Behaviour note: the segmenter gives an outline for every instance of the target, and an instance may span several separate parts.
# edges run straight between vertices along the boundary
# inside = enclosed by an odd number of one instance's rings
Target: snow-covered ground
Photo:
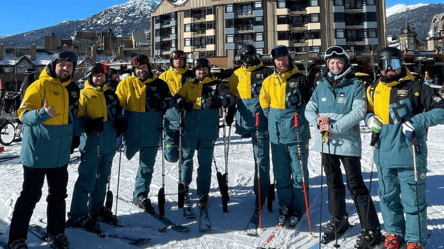
[[[166,216],[177,223],[183,224],[191,229],[189,233],[178,233],[169,229],[165,233],[158,232],[164,225],[131,204],[132,194],[139,156],[137,154],[130,162],[122,156],[119,198],[118,203],[118,217],[120,221],[131,224],[131,228],[118,228],[102,225],[104,231],[138,237],[152,238],[148,245],[142,248],[252,248],[264,245],[266,240],[273,230],[278,216],[278,203],[275,199],[272,214],[265,210],[263,214],[263,225],[266,229],[257,237],[250,237],[243,232],[254,210],[253,175],[254,161],[252,155],[252,148],[249,139],[242,139],[232,131],[229,159],[229,184],[230,200],[228,213],[222,213],[221,200],[218,188],[214,165],[209,203],[209,214],[213,230],[204,234],[199,231],[197,221],[184,218],[181,211],[177,207],[177,191],[178,171],[177,164],[166,163]],[[444,126],[440,125],[429,129],[428,142],[429,153],[427,183],[428,221],[429,240],[426,248],[444,248],[444,160],[443,153],[444,135]],[[320,211],[320,153],[310,151],[309,162],[310,186],[310,213],[315,238],[310,238],[306,215],[294,230],[282,229],[276,232],[276,238],[266,247],[287,248],[309,248],[318,242]],[[22,168],[17,159],[0,163],[0,218],[9,223],[14,205],[21,189],[22,179]],[[104,238],[79,230],[67,229],[71,248],[134,248],[116,239]],[[360,225],[353,202],[348,194],[347,209],[350,216],[350,221],[354,226],[339,242],[342,248],[352,248],[360,231]],[[369,143],[371,134],[367,128],[361,125],[363,142],[362,168],[364,179],[368,185],[371,169],[371,149]],[[30,223],[46,226],[46,198],[47,188],[46,183],[43,196],[36,207]],[[161,154],[159,149],[151,190],[150,197],[157,209],[157,194],[161,184]],[[67,209],[70,207],[73,187],[77,176],[78,162],[68,166],[70,175],[68,188]],[[324,177],[322,212],[323,230],[330,217],[327,208],[327,190]],[[224,165],[222,140],[218,139],[215,149],[217,167],[222,171]],[[116,194],[119,154],[114,159],[111,183],[111,190]],[[1,153],[0,157],[9,154],[19,155],[20,151],[20,142],[5,147],[5,152]],[[373,178],[372,194],[378,211],[379,206],[377,174],[375,171]],[[28,239],[30,248],[47,248],[46,244],[42,242],[30,233]],[[195,211],[197,202],[195,181],[192,182],[191,190]],[[7,233],[0,236],[1,240],[6,241]],[[310,148],[313,148],[313,138],[310,142]],[[332,243],[325,248],[334,248]],[[311,137],[315,137],[313,128]],[[196,171],[192,177],[196,178]]]

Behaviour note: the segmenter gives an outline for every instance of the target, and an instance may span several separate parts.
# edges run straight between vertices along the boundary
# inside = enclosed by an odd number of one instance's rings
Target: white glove
[[[367,125],[372,131],[376,133],[380,133],[380,132],[382,128],[382,120],[378,116],[374,115],[368,119]]]
[[[406,137],[410,140],[414,138],[415,136],[415,130],[411,121],[407,121],[402,124],[402,131]]]

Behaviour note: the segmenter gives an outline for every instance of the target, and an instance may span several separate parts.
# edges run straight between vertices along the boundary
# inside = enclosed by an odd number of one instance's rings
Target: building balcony
[[[207,44],[206,47],[206,51],[215,51],[216,49],[216,45],[214,44]]]
[[[183,19],[184,24],[189,24],[193,23],[193,17],[187,17]]]
[[[377,22],[364,22],[364,27],[365,29],[372,28],[377,28]]]
[[[288,8],[277,8],[276,11],[276,16],[279,15],[289,15],[290,9]]]
[[[196,32],[184,32],[184,38],[190,38],[194,37],[195,33]]]
[[[244,26],[236,27],[237,33],[241,33],[240,34],[253,32],[253,27],[252,25],[250,26]]]
[[[194,37],[201,37],[206,36],[206,29],[200,29],[194,32]]]
[[[304,9],[300,9],[290,10],[289,15],[291,16],[295,16],[306,15],[307,13],[307,11],[305,7]]]
[[[164,50],[160,50],[162,51],[162,55],[169,55],[170,53],[170,49],[169,49],[165,51]]]
[[[207,22],[210,21],[215,21],[216,19],[216,18],[215,14],[210,14],[206,15],[206,18],[205,18]]]
[[[206,46],[207,45],[196,45],[198,46],[194,46],[194,52],[202,52],[207,51]]]
[[[377,45],[378,43],[378,38],[365,38],[364,42],[366,46],[367,45]]]
[[[358,9],[351,9],[345,8],[345,11],[343,11],[347,14],[356,14],[363,13],[363,9],[362,8]]]
[[[297,33],[306,31],[307,30],[307,26],[304,24],[305,25],[290,26],[290,31],[293,32]]]
[[[346,23],[346,29],[352,30],[363,29],[364,27],[364,23]]]
[[[187,53],[193,52],[194,46],[185,46],[183,50],[186,54]]]
[[[320,39],[310,39],[306,40],[305,44],[308,46],[321,46],[322,42],[322,40]]]
[[[307,7],[306,10],[307,14],[316,14],[321,13],[320,10],[320,6],[309,6],[311,7]]]
[[[355,46],[353,45],[357,46],[361,45],[365,45],[365,44],[364,40],[360,41],[354,40],[355,41],[351,41],[347,39],[347,45],[351,46]]]
[[[298,39],[300,40],[295,40],[291,41],[291,47],[303,47],[307,46],[307,42],[303,39]]]
[[[278,40],[277,43],[277,45],[281,45],[289,47],[290,45],[290,41],[288,40]]]
[[[206,31],[206,36],[215,36],[216,34],[216,30],[214,29],[209,29],[207,30]]]
[[[253,18],[253,14],[251,10],[250,12],[246,13],[242,13],[235,15],[235,18],[244,19],[249,18]]]
[[[277,27],[277,29],[275,30],[280,31],[290,31],[290,25],[288,24],[278,24]]]
[[[320,22],[318,23],[308,23],[307,26],[307,30],[319,30],[321,29],[321,25]]]
[[[192,23],[199,23],[208,21],[206,19],[206,15],[198,15],[200,16],[195,16],[192,21],[194,22]]]

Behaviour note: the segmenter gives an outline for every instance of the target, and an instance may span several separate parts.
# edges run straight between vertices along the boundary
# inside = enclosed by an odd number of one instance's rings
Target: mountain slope
[[[53,33],[57,36],[58,39],[67,39],[71,37],[76,30],[80,30],[94,32],[106,31],[110,28],[116,36],[130,36],[133,31],[146,31],[150,30],[150,12],[157,6],[158,2],[147,0],[131,0],[123,4],[110,7],[104,10],[99,13],[85,19],[73,21],[65,21],[53,26],[48,27],[2,38],[0,38],[0,42],[8,46],[27,47],[32,44],[43,45],[44,37],[49,36]]]
[[[397,4],[391,7],[386,9],[386,16],[388,17],[392,15],[411,10],[428,5],[429,4],[418,3],[420,4],[409,5],[401,4]]]
[[[419,7],[412,9],[408,9],[408,8],[404,11],[399,13],[393,14],[387,17],[387,26],[388,34],[399,35],[401,31],[401,29],[405,24],[407,19],[410,25],[415,28],[415,31],[418,35],[418,40],[424,40],[427,36],[428,29],[429,29],[432,18],[435,14],[444,13],[444,4],[440,4],[431,4]]]

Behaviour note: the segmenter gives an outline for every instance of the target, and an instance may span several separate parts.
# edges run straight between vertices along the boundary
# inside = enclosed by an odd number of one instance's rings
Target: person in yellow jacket
[[[287,46],[277,46],[272,51],[272,58],[275,68],[275,72],[264,80],[260,94],[259,100],[265,115],[268,119],[268,129],[270,138],[271,146],[273,169],[276,182],[276,187],[279,200],[279,224],[284,224],[287,219],[290,218],[290,224],[295,225],[300,219],[305,212],[304,197],[302,182],[304,176],[307,188],[309,179],[307,167],[308,153],[308,142],[310,138],[309,124],[306,119],[304,113],[306,105],[310,99],[314,86],[306,77],[298,72],[298,68],[292,63]],[[299,128],[294,127],[296,115],[298,118]],[[304,175],[302,175],[301,168],[301,162],[304,169]]]
[[[79,97],[79,90],[76,84],[71,81],[77,62],[77,57],[73,52],[62,51],[54,54],[50,62],[40,75],[39,79],[29,86],[25,94],[20,107],[17,112],[19,118],[24,125],[22,147],[20,155],[20,163],[23,164],[24,174],[23,188],[15,205],[10,227],[8,244],[10,248],[27,248],[26,242],[29,224],[35,206],[42,196],[42,187],[46,178],[48,184],[47,209],[47,232],[49,244],[54,248],[69,248],[69,243],[65,231],[65,222],[68,173],[67,168],[70,158],[70,153],[74,147],[78,146],[80,140],[72,138],[80,136],[81,126],[77,116]]]
[[[175,96],[179,109],[183,109],[187,111],[184,119],[183,146],[183,156],[181,182],[185,185],[186,193],[185,198],[188,198],[189,185],[192,181],[193,163],[194,151],[198,150],[198,162],[199,166],[197,172],[197,194],[199,198],[201,209],[206,209],[211,182],[211,167],[215,141],[219,135],[218,129],[219,119],[218,111],[220,107],[227,107],[234,104],[235,99],[230,93],[228,86],[210,74],[211,66],[207,59],[201,58],[196,60],[194,71],[196,76],[195,80],[186,82],[179,90]]]
[[[132,60],[133,74],[121,81],[117,87],[117,95],[121,104],[124,109],[124,114],[128,122],[129,129],[123,134],[123,143],[125,146],[124,152],[127,158],[131,159],[137,151],[140,151],[139,166],[138,171],[136,176],[135,187],[133,194],[133,203],[137,206],[144,209],[151,214],[155,212],[148,197],[156,156],[161,139],[161,135],[163,123],[163,115],[166,110],[174,106],[174,101],[172,97],[168,86],[165,81],[157,78],[152,72],[147,56],[143,55],[136,55]]]
[[[101,233],[100,227],[97,221],[98,216],[105,222],[113,224],[117,223],[116,219],[112,214],[111,210],[105,208],[103,204],[105,199],[106,191],[106,187],[111,170],[112,160],[116,152],[116,140],[118,135],[124,131],[127,127],[118,98],[114,91],[108,88],[106,81],[108,70],[108,66],[100,63],[95,63],[87,66],[87,80],[84,84],[85,88],[81,91],[78,117],[85,119],[83,132],[81,138],[80,150],[82,159],[80,163],[78,171],[79,175],[74,187],[69,218],[67,222],[68,226],[82,228],[94,233]]]
[[[159,78],[163,80],[168,84],[172,96],[174,96],[184,83],[193,79],[194,75],[193,73],[186,64],[186,54],[180,50],[176,50],[171,53],[170,57],[170,61],[171,65],[170,69],[162,73]],[[179,151],[178,153],[179,144],[179,116],[178,109],[174,107],[167,110],[165,116],[164,124],[165,134],[165,159],[170,162],[177,162],[179,157]]]
[[[261,204],[264,205],[267,195],[268,189],[270,185],[270,177],[269,173],[270,169],[269,146],[268,121],[263,112],[259,102],[259,94],[261,90],[264,79],[273,73],[272,69],[264,66],[257,56],[256,48],[251,45],[244,45],[239,51],[243,65],[233,73],[229,79],[229,85],[231,93],[238,99],[237,103],[236,122],[236,133],[246,138],[252,137],[253,152],[255,164],[254,167],[254,191],[256,195],[256,208],[258,208],[258,192],[257,169],[256,164],[260,166],[261,194]],[[226,121],[229,126],[233,122],[234,114],[233,109],[235,108],[230,107]],[[256,135],[255,118],[257,112],[260,116],[258,133]]]

